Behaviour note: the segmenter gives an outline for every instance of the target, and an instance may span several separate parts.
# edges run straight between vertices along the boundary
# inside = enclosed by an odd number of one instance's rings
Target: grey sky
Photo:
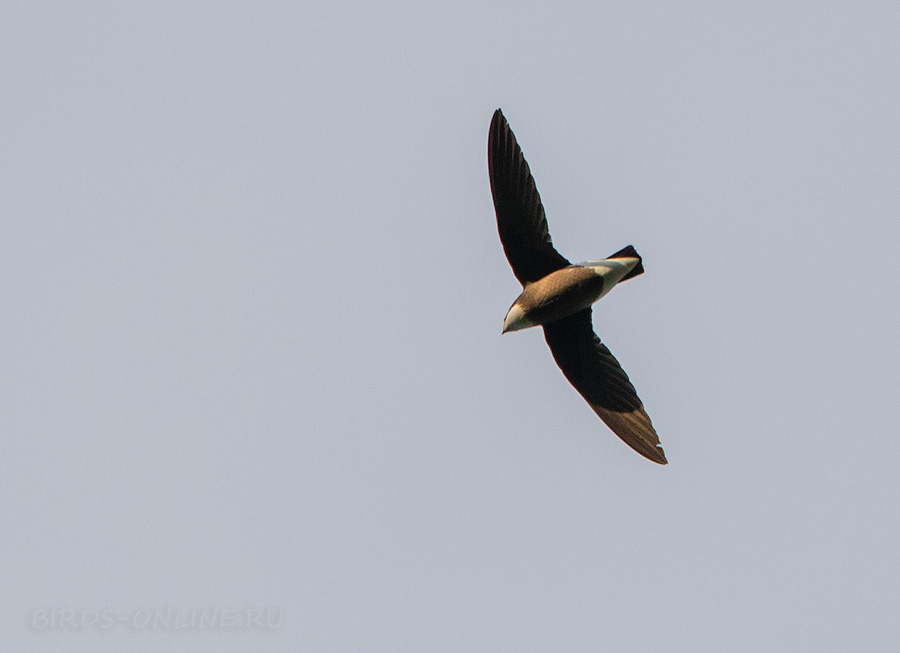
[[[534,3],[4,3],[0,9],[0,171],[4,225],[0,246],[0,433],[0,513],[3,517],[0,642],[5,650],[540,651],[888,650],[900,647],[897,478],[900,201],[900,7],[895,3],[677,3],[628,1],[563,7]],[[519,290],[497,238],[486,168],[486,130],[496,107],[502,107],[532,167],[557,248],[572,261],[605,256],[632,242],[643,256],[646,274],[617,288],[595,307],[594,327],[628,371],[659,431],[670,465],[661,469],[632,452],[603,425],[557,370],[538,329],[500,336],[502,319]],[[275,610],[278,627],[141,628],[141,610]],[[107,611],[124,619],[112,627],[40,627],[50,610]]]

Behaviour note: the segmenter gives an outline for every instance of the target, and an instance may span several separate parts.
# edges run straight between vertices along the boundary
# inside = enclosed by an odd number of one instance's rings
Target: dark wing
[[[552,272],[570,265],[569,261],[557,252],[552,245],[542,204],[528,165],[516,140],[501,110],[497,109],[493,117],[489,133],[488,152],[489,173],[500,238],[507,258],[517,278],[523,285],[540,279]]]
[[[626,374],[616,359],[593,331],[590,307],[566,318],[544,325],[545,338],[557,363],[569,381],[613,432],[637,452],[649,459],[660,464],[667,464],[666,458],[650,419]]]

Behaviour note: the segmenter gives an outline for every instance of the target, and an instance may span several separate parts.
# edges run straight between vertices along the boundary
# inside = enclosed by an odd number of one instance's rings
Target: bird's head
[[[515,303],[509,310],[504,321],[502,333],[519,330],[535,326],[535,323],[526,317],[524,309],[519,303]]]

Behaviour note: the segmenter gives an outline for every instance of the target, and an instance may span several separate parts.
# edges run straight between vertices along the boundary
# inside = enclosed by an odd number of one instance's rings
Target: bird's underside
[[[524,287],[523,292],[512,306],[503,331],[541,325],[552,354],[563,374],[613,432],[638,453],[657,463],[667,463],[656,432],[630,380],[616,359],[593,331],[590,305],[619,282],[643,273],[642,261],[631,245],[606,259],[573,267],[553,246],[541,201],[528,165],[503,113],[498,109],[494,114],[489,133],[488,154],[489,174],[501,243],[515,275]]]

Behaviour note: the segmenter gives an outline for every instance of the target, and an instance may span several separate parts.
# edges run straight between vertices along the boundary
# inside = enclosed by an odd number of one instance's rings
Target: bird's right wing
[[[594,333],[591,317],[591,309],[587,308],[566,318],[544,325],[545,338],[558,365],[568,380],[584,398],[595,412],[619,438],[640,454],[659,464],[668,464],[652,423],[627,375],[613,355]]]
[[[528,165],[510,127],[501,110],[497,109],[494,114],[489,132],[488,151],[489,176],[497,219],[499,235],[507,258],[517,279],[523,284],[536,281],[550,273],[570,265],[569,261],[555,250],[551,241],[542,203]]]

